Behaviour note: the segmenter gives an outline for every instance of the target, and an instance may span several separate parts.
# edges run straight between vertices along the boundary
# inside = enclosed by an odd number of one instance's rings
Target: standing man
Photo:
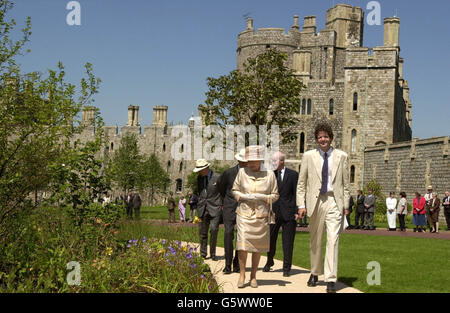
[[[364,207],[365,196],[363,195],[362,190],[357,190],[357,205],[355,215],[355,229],[360,229],[364,228],[364,224],[365,218],[364,214],[365,212],[365,205]]]
[[[450,195],[449,191],[446,191],[445,194],[445,198],[444,196],[443,203],[444,213],[446,221],[447,227],[447,231],[449,231],[450,229]]]
[[[374,223],[375,204],[376,200],[375,196],[373,194],[373,189],[368,189],[368,194],[365,198],[364,202],[365,210],[364,212],[365,222],[364,230],[375,230]]]
[[[272,208],[275,215],[275,224],[270,224],[270,248],[267,257],[267,262],[263,269],[264,272],[269,272],[274,263],[273,259],[276,251],[276,243],[280,227],[282,227],[283,265],[283,277],[289,277],[292,263],[292,259],[296,229],[296,221],[298,217],[298,212],[296,204],[296,190],[298,182],[298,173],[285,167],[285,155],[280,152],[275,152],[272,157],[272,164],[275,169],[274,173],[277,178],[277,184],[279,196],[278,200],[274,203]]]
[[[127,211],[127,217],[131,219],[132,217],[132,212],[133,208],[132,207],[132,203],[133,193],[130,191],[129,191],[127,196],[126,197],[126,202],[125,200]]]
[[[426,220],[429,231],[431,231],[433,223],[432,224],[431,215],[432,215],[430,211],[431,205],[433,189],[431,185],[427,186],[427,192],[424,196],[426,203],[425,207],[426,211]],[[424,232],[426,228],[424,226]]]
[[[141,198],[139,194],[137,193],[133,193],[131,203],[132,201],[132,207],[134,211],[135,219],[137,220],[141,219],[140,218]]]
[[[298,213],[301,219],[307,213],[310,218],[310,245],[311,275],[307,284],[310,288],[317,285],[318,276],[324,273],[324,279],[327,284],[327,293],[336,293],[335,283],[337,279],[338,259],[338,242],[343,226],[344,211],[348,215],[349,197],[348,157],[346,153],[332,147],[333,133],[331,126],[324,122],[316,125],[314,135],[319,148],[305,152],[302,159],[297,188],[297,204],[299,208]],[[324,271],[322,264],[322,238],[326,228],[327,239]]]
[[[345,229],[351,229],[354,227],[351,224],[350,216],[353,210],[354,202],[353,196],[350,196],[349,203],[349,210],[345,217],[347,222],[347,228]]]
[[[206,258],[207,254],[208,234],[208,229],[210,229],[210,256],[213,261],[217,261],[216,251],[217,237],[219,227],[219,223],[222,215],[222,210],[223,200],[219,192],[218,185],[220,175],[210,170],[210,164],[204,159],[200,159],[196,161],[196,166],[193,171],[194,172],[199,174],[197,178],[198,190],[200,194],[198,204],[198,215],[202,220],[199,225],[200,245],[200,253],[203,258]]]
[[[196,194],[196,193],[189,192],[189,196],[188,198],[190,209],[190,217],[189,222],[193,222],[196,215],[197,208],[198,202],[198,198]]]
[[[175,208],[176,204],[174,199],[173,197],[173,193],[171,190],[169,193],[168,203],[167,201],[168,211],[168,223],[175,223]]]
[[[234,156],[239,163],[235,166],[228,169],[222,174],[219,185],[219,191],[223,199],[223,219],[225,230],[224,238],[225,258],[225,266],[223,270],[224,274],[231,274],[231,266],[233,263],[233,272],[238,273],[240,272],[238,254],[236,250],[233,258],[234,229],[236,224],[236,209],[238,204],[231,191],[234,182],[240,168],[244,168],[247,166],[247,162],[245,158],[245,149],[241,149],[239,153]]]

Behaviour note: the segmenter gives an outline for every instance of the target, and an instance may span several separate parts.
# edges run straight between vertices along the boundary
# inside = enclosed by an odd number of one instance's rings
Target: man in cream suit
[[[338,246],[339,236],[342,231],[344,214],[349,214],[348,208],[350,195],[349,188],[348,158],[346,153],[332,147],[333,133],[331,126],[326,123],[319,123],[315,129],[315,137],[319,148],[305,153],[302,160],[297,189],[297,204],[299,208],[298,213],[301,219],[306,213],[310,218],[310,233],[311,275],[308,282],[308,286],[312,287],[317,285],[319,275],[324,274],[324,279],[327,284],[327,292],[332,293],[336,292],[335,282],[337,281],[338,255]],[[322,240],[325,229],[327,233],[327,240],[324,272],[322,264]]]

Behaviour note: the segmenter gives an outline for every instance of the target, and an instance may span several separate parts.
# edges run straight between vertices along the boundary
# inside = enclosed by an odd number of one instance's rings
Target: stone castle
[[[237,68],[241,70],[247,58],[254,57],[268,49],[276,49],[288,55],[287,65],[294,70],[297,77],[306,86],[299,96],[298,114],[301,122],[297,127],[298,137],[296,142],[282,146],[281,150],[287,155],[287,166],[299,171],[303,152],[315,148],[314,127],[317,120],[326,119],[332,124],[335,136],[332,144],[348,153],[351,188],[352,195],[372,178],[377,178],[377,173],[367,160],[380,161],[372,156],[381,151],[389,151],[391,146],[403,142],[411,147],[412,133],[411,129],[412,119],[408,82],[403,75],[404,60],[400,56],[399,36],[400,18],[384,18],[384,46],[371,48],[363,47],[364,13],[361,8],[343,4],[338,4],[326,12],[326,28],[317,32],[315,16],[306,16],[301,28],[298,16],[294,16],[293,26],[287,31],[282,28],[253,28],[253,20],[249,17],[246,29],[238,35]],[[118,133],[118,127],[105,127],[110,141],[104,152],[109,154],[118,148],[123,134],[134,133],[138,135],[141,152],[156,154],[169,174],[172,182],[171,191],[182,193],[187,193],[184,185],[196,161],[174,160],[171,155],[171,147],[176,139],[171,136],[173,126],[167,123],[168,106],[154,106],[153,111],[153,123],[149,126],[139,126],[139,106],[128,106],[128,123]],[[447,156],[448,152],[448,136],[434,141],[431,149],[447,152],[437,153],[440,165],[436,167],[429,165],[427,170],[419,180],[420,191],[424,191],[426,184],[434,183],[433,178],[439,176],[439,196],[448,186],[450,171]],[[411,201],[415,189],[407,187],[408,181],[402,182],[402,174],[408,173],[406,160],[402,165],[405,169],[393,169],[392,180],[387,179],[383,192],[406,190]],[[83,120],[87,121],[92,113],[88,107],[83,113]],[[188,122],[189,128],[193,128],[196,121],[192,116]],[[404,159],[420,163],[417,157],[411,159],[407,152]],[[89,138],[93,130],[88,128],[82,137]],[[387,163],[390,157],[388,152],[382,160]],[[400,159],[394,162],[398,167]],[[398,184],[389,185],[391,181]]]

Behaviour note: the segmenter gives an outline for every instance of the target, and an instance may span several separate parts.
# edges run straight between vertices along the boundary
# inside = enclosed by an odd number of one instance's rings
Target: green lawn
[[[339,259],[338,280],[364,292],[450,292],[450,267],[448,263],[450,259],[450,240],[408,237],[378,236],[359,234],[343,234],[340,239],[339,246]],[[198,242],[198,227],[170,227],[153,225],[144,219],[139,222],[131,222],[122,226],[121,236],[124,240],[147,236],[174,236],[167,239],[175,239]],[[298,266],[309,269],[310,265],[309,256],[309,233],[298,232],[295,239],[293,264]],[[381,268],[381,284],[377,286],[369,286],[366,279],[371,269],[367,269],[367,264],[372,261],[377,261]],[[144,218],[157,219],[167,219],[167,209],[163,207],[144,207],[141,214]],[[277,245],[277,250],[275,258],[282,260],[281,232]],[[223,246],[223,229],[219,229],[218,246]]]

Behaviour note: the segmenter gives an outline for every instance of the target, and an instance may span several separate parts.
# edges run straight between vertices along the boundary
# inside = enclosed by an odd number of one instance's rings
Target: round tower
[[[241,71],[246,60],[251,57],[253,58],[260,54],[264,53],[268,49],[275,49],[281,52],[285,52],[288,56],[287,64],[291,69],[293,64],[292,57],[292,52],[298,47],[300,40],[300,34],[298,22],[298,16],[294,16],[294,23],[290,30],[289,30],[287,34],[284,28],[261,28],[256,31],[256,34],[253,26],[253,19],[249,18],[247,22],[247,29],[241,32],[238,36],[237,61],[237,69]]]

